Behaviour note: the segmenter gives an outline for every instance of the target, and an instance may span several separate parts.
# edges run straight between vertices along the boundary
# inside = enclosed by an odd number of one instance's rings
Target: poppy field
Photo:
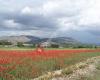
[[[0,50],[0,80],[30,80],[42,75],[50,71],[58,70],[66,67],[70,65],[72,65],[76,63],[91,57],[98,56],[100,56],[100,50],[98,49],[73,49],[67,50],[63,49],[65,50],[45,50],[41,52],[39,52],[36,50]]]

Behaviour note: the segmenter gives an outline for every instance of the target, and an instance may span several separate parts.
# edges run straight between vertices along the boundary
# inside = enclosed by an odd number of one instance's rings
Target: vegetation
[[[20,47],[24,47],[23,43],[21,42],[17,42],[17,46]]]
[[[51,46],[49,47],[54,48],[59,48],[59,45],[57,44],[51,44]]]
[[[57,43],[54,43],[46,45],[45,44],[42,46],[46,46],[48,48],[70,48],[74,49],[79,48],[99,48],[99,46],[90,44],[74,43],[63,43],[59,44]],[[14,42],[16,43],[5,40],[1,40],[0,43],[0,47],[16,47],[23,48],[21,47],[26,48],[26,47],[29,48],[35,48],[36,46],[35,47],[36,44],[35,43],[31,43],[19,42]]]
[[[73,46],[73,48],[97,48],[97,46],[96,45],[88,44],[81,44]]]
[[[4,74],[3,76],[0,76],[4,79],[9,80],[16,80],[14,79],[21,80],[26,80],[35,78],[43,74],[53,71],[62,69],[75,64],[82,61],[87,60],[85,59],[90,58],[96,56],[100,56],[100,54],[99,50],[53,50],[47,51],[44,53],[39,53],[32,51],[19,51],[15,50],[11,51],[10,50],[8,51],[0,51],[0,73],[3,74]],[[67,69],[69,70],[65,70],[67,71],[62,73],[66,74],[69,74],[73,72],[71,69]],[[80,68],[82,68],[85,66],[80,65]],[[7,77],[5,79],[5,75],[4,77],[5,74]]]
[[[0,45],[4,45],[2,46],[7,45],[12,45],[12,43],[8,41],[4,40],[1,40],[0,43]]]
[[[63,70],[62,71],[63,76],[64,75],[68,75],[73,73],[73,69],[69,67],[70,68],[67,68]]]

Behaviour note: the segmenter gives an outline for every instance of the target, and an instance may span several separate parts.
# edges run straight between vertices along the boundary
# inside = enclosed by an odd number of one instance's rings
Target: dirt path
[[[100,63],[100,57],[97,57],[89,59],[85,62],[77,64],[78,65],[83,64],[83,66],[81,65],[79,69],[75,70],[74,70],[72,74],[66,75],[63,77],[57,77],[50,80],[100,80],[100,78],[98,74],[100,74],[100,65],[99,67]]]
[[[32,79],[35,80],[100,80],[100,75],[99,77],[100,73],[100,56],[98,57],[94,57],[83,62],[81,62],[75,65],[69,67],[65,69],[52,72],[48,72],[47,74],[39,77],[40,78]]]

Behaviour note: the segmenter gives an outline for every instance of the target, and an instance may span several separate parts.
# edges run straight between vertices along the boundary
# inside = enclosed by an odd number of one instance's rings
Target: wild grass
[[[15,76],[21,74],[20,75],[19,78],[23,78],[22,77],[30,79],[28,78],[35,78],[39,76],[47,73],[48,72],[49,72],[62,69],[75,64],[77,63],[85,60],[92,57],[100,56],[100,55],[99,51],[98,53],[84,53],[73,55],[72,57],[62,58],[49,59],[47,60],[40,58],[41,60],[37,62],[38,61],[34,61],[30,59],[28,59],[24,60],[25,64],[25,65],[22,64],[18,65],[18,66],[15,72],[17,72],[15,73],[17,74],[13,76],[19,77],[17,76]],[[66,74],[71,74],[73,72],[72,69],[68,68],[70,69],[68,69],[62,73]],[[84,68],[86,65],[85,66],[81,64],[79,67],[80,68]]]
[[[23,62],[19,64],[16,64],[16,69],[15,69],[6,73],[9,74],[14,77],[12,79],[14,78],[18,80],[27,80],[36,78],[40,76],[49,72],[62,69],[75,64],[77,63],[85,60],[92,57],[100,56],[100,52],[94,52],[96,53],[92,52],[88,52],[90,53],[83,53],[75,54],[69,57],[58,58],[54,58],[46,59],[41,56],[37,58],[39,59],[35,60],[34,60],[30,58],[23,58],[21,61]],[[66,69],[67,70],[62,73],[66,74],[70,74],[73,73],[72,69],[69,68],[68,70]],[[84,66],[82,65],[80,65],[80,68],[84,68]],[[0,80],[4,80],[6,79],[2,78],[2,75],[0,79]],[[99,70],[99,65],[98,68]]]

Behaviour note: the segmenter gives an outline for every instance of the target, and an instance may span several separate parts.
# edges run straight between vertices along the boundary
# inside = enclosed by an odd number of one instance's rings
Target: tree
[[[0,43],[0,45],[12,45],[12,43],[8,41],[4,40],[1,40]]]
[[[51,44],[51,47],[54,48],[59,48],[59,45],[57,44]]]
[[[23,43],[21,42],[17,42],[17,46],[20,47],[24,47]]]

